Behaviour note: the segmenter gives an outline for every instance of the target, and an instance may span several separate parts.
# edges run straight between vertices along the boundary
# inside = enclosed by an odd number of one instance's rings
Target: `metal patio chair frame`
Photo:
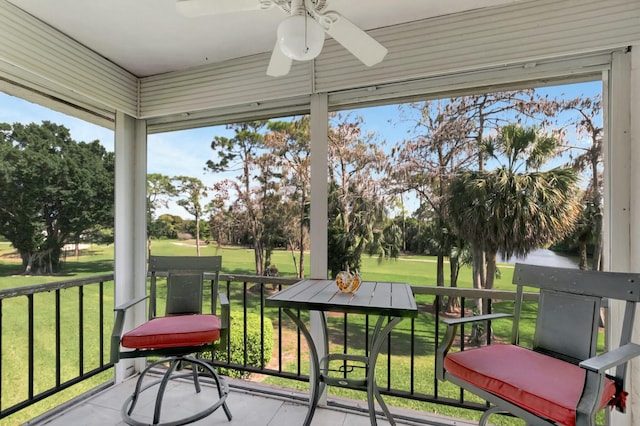
[[[150,278],[149,294],[130,301],[115,308],[116,315],[111,342],[111,361],[115,363],[122,359],[144,357],[159,357],[161,359],[150,362],[138,378],[134,392],[125,402],[122,408],[122,417],[126,423],[134,426],[147,425],[149,421],[141,421],[133,418],[133,412],[142,391],[158,386],[154,409],[153,425],[176,426],[191,423],[208,416],[221,406],[230,422],[233,417],[225,401],[229,391],[223,378],[218,375],[211,363],[199,356],[202,352],[211,351],[212,361],[215,353],[214,343],[219,342],[218,350],[224,350],[228,344],[230,317],[230,305],[226,294],[218,292],[219,275],[222,263],[221,256],[149,256],[148,271]],[[160,421],[163,398],[169,381],[184,378],[192,378],[196,393],[201,392],[200,381],[201,376],[211,378],[217,387],[219,399],[200,411],[185,418],[162,423]],[[142,345],[136,345],[132,348],[122,347],[123,340],[154,320],[174,322],[179,316],[190,324],[198,324],[197,330],[187,330],[183,333],[166,334],[170,342],[161,347]],[[133,330],[123,333],[125,315],[128,309],[148,299],[148,322]],[[165,281],[157,278],[166,276],[166,290],[167,288],[165,316],[157,316],[159,282]],[[205,343],[200,324],[206,323],[215,323],[219,337]],[[203,314],[202,309],[205,293],[204,289],[205,273],[209,282],[211,314]],[[163,365],[168,365],[162,377],[147,384],[142,383],[148,373]],[[198,335],[197,344],[186,343],[190,339],[177,339],[178,335],[193,335]],[[189,373],[179,373],[186,364],[191,366]],[[216,315],[218,300],[220,305],[220,316]],[[153,336],[154,341],[160,341]]]
[[[465,371],[465,375],[454,369],[455,363],[463,357],[472,367],[480,354],[519,345],[519,327],[523,310],[523,298],[525,287],[538,288],[540,293],[532,348],[526,348],[535,352],[516,350],[542,360],[544,366],[551,358],[578,366],[580,374],[584,374],[584,380],[579,389],[574,389],[580,397],[575,408],[575,426],[594,426],[596,413],[602,408],[605,388],[615,383],[615,395],[608,403],[624,413],[625,399],[624,384],[627,362],[640,354],[640,345],[631,342],[636,305],[640,298],[640,274],[587,271],[520,264],[516,264],[513,282],[517,287],[514,315],[499,313],[462,318],[442,320],[448,325],[446,334],[437,349],[436,360],[436,375],[439,380],[451,382],[483,398],[492,405],[481,417],[479,425],[484,425],[493,413],[509,413],[526,421],[528,425],[551,425],[564,424],[531,410],[531,406],[510,398],[514,394],[500,395],[498,390],[473,376],[481,370]],[[510,345],[495,344],[459,352],[450,352],[459,325],[480,321],[489,321],[487,331],[491,326],[490,320],[513,316],[513,321]],[[601,308],[616,299],[625,305],[619,347],[600,354],[596,352],[599,329],[601,322]],[[499,371],[499,377],[515,377],[514,383],[518,382],[518,377],[528,380],[526,362],[509,362],[499,365],[490,358],[487,364],[494,363],[482,371]],[[530,385],[521,383],[517,391],[526,391]],[[542,378],[545,372],[538,369],[535,375]],[[575,370],[575,367],[563,368],[559,371]],[[446,365],[457,374],[449,372]],[[536,384],[545,388],[546,384]]]

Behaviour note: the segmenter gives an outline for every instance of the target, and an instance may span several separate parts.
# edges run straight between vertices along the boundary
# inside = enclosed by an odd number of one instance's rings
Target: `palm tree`
[[[470,242],[474,255],[474,288],[492,288],[496,270],[496,255],[499,251],[507,259],[513,256],[523,257],[534,249],[545,246],[554,241],[561,239],[572,231],[580,212],[577,171],[570,168],[555,168],[544,171],[540,170],[548,161],[556,156],[559,143],[556,139],[540,134],[535,127],[526,128],[516,125],[507,125],[500,130],[497,137],[489,140],[483,148],[489,159],[498,165],[490,171],[462,171],[455,177],[450,188],[448,203],[452,220],[459,234]],[[486,265],[481,262],[481,256],[476,256],[483,248],[487,253]]]
[[[386,203],[379,175],[385,170],[386,157],[379,144],[375,143],[375,134],[363,134],[361,128],[362,118],[338,114],[333,118],[329,132],[329,183],[328,264],[332,277],[342,270],[352,271],[359,268],[362,254],[368,249],[372,250],[371,244],[375,241],[385,222],[387,214]]]

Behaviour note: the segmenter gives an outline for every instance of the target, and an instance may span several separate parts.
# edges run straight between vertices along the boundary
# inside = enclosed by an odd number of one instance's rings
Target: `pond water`
[[[530,253],[524,258],[519,258],[513,257],[509,260],[503,260],[498,254],[498,262],[513,263],[521,263],[546,266],[573,268],[578,269],[579,267],[578,262],[573,259],[556,253],[547,249],[538,249]]]

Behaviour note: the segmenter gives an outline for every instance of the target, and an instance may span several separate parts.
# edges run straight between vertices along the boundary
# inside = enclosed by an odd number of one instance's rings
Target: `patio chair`
[[[484,425],[493,413],[508,413],[525,420],[528,425],[561,425],[594,426],[596,412],[608,406],[624,413],[626,393],[624,389],[626,362],[640,354],[640,345],[631,342],[636,303],[640,300],[640,274],[599,272],[516,264],[513,280],[517,287],[510,344],[493,344],[464,351],[450,352],[458,325],[478,321],[489,321],[511,315],[498,313],[464,318],[443,320],[448,326],[446,334],[437,350],[436,361],[436,375],[439,380],[449,381],[485,399],[492,405],[481,417],[479,425]],[[619,347],[604,353],[596,352],[601,321],[600,309],[615,300],[621,301],[625,308]],[[539,298],[536,322],[531,349],[519,345],[519,326],[522,322],[524,286],[539,289]]]
[[[150,256],[148,266],[150,281],[149,295],[140,297],[115,308],[116,316],[111,344],[111,361],[115,363],[124,358],[154,357],[138,378],[134,392],[125,402],[122,409],[123,420],[130,425],[145,425],[149,422],[133,419],[133,412],[142,392],[157,385],[153,418],[153,425],[182,425],[202,419],[222,407],[229,421],[233,418],[226,404],[228,387],[209,362],[197,355],[209,350],[213,359],[215,342],[219,341],[223,348],[227,345],[230,312],[228,299],[225,294],[218,294],[218,281],[221,264],[221,256],[197,257]],[[196,393],[201,393],[200,376],[208,376],[217,386],[218,398],[202,410],[185,418],[164,423],[160,422],[163,399],[169,380],[187,377],[193,381]],[[124,317],[127,309],[149,298],[149,313],[147,322],[123,334]],[[166,304],[164,316],[157,316],[158,294],[161,289],[159,276],[166,276]],[[211,314],[203,314],[204,273],[211,274],[210,284]],[[160,378],[151,380],[149,384],[142,384],[148,373],[163,366],[167,366]],[[221,316],[215,315],[218,295],[220,300]],[[192,366],[187,373],[180,372],[186,364]]]

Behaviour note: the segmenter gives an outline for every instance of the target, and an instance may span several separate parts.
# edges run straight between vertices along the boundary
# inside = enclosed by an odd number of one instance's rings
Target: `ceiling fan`
[[[382,61],[387,53],[387,49],[361,29],[335,11],[327,9],[327,0],[176,0],[177,11],[187,17],[192,17],[268,9],[277,6],[290,16],[279,24],[276,42],[267,71],[267,75],[276,77],[288,74],[293,60],[304,61],[316,58],[322,49],[326,33],[339,43],[367,66],[372,66]]]

